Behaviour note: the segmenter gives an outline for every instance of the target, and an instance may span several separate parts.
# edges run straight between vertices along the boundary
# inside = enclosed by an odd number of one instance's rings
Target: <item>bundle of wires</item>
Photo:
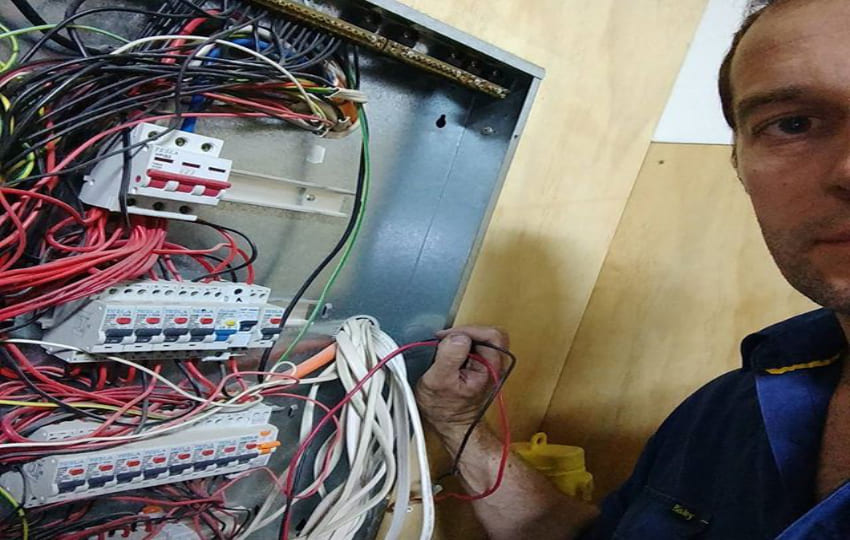
[[[188,249],[167,240],[167,220],[132,214],[127,207],[128,172],[134,155],[143,143],[130,144],[128,134],[134,126],[150,121],[164,125],[160,138],[177,128],[194,132],[198,119],[251,118],[281,123],[322,136],[342,136],[359,129],[359,104],[366,100],[349,79],[349,58],[335,38],[280,19],[246,2],[222,0],[218,2],[166,1],[155,11],[126,7],[84,8],[85,0],[73,0],[60,23],[1,33],[0,40],[11,40],[12,56],[3,62],[0,77],[0,293],[0,322],[90,296],[122,281],[148,276],[169,279],[181,279],[171,258],[188,256],[205,279],[235,276],[237,268],[246,268],[245,280],[251,282],[250,258],[222,226],[218,228],[226,242],[214,248]],[[116,154],[125,160],[121,199],[122,215],[79,204],[80,182],[98,163]],[[137,35],[119,36],[80,23],[100,15],[142,15]],[[15,36],[40,29],[45,35],[23,54]],[[69,48],[65,55],[38,56],[53,38]],[[83,35],[93,32],[106,35],[107,45],[89,45]]]
[[[200,539],[220,539],[233,538],[241,533],[253,517],[252,511],[226,500],[226,490],[249,475],[244,473],[231,480],[215,477],[159,486],[137,491],[63,503],[65,515],[58,519],[50,516],[60,505],[46,505],[28,513],[26,525],[28,535],[34,540],[81,540],[105,538],[121,538],[136,533],[135,537],[158,538],[168,524],[179,523],[181,532],[196,535]],[[23,537],[23,524],[13,524],[3,530],[5,537]],[[174,537],[174,530],[167,536]]]

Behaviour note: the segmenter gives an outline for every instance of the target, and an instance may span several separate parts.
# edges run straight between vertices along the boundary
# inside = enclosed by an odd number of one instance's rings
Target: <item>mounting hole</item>
[[[132,198],[128,198],[126,201],[127,206],[135,206],[137,203],[136,199]]]
[[[287,416],[290,418],[294,417],[299,408],[298,405],[290,405],[287,411]]]
[[[186,205],[181,205],[178,210],[182,214],[188,214],[192,211],[191,207]]]
[[[108,294],[116,294],[118,291],[118,289],[114,288],[112,288],[108,290]]]
[[[135,183],[141,183],[142,181],[142,177],[139,175],[138,174],[135,178]]]
[[[140,288],[137,292],[138,295],[142,295],[145,294],[145,290],[141,289]]]
[[[174,291],[172,290],[167,290],[163,293],[167,296],[172,295]]]
[[[437,119],[436,123],[436,127],[441,129],[445,127],[447,125],[447,121],[445,113]]]
[[[165,204],[161,202],[157,202],[152,205],[153,210],[160,211],[161,211],[165,208]]]
[[[205,152],[209,152],[209,151],[213,150],[214,146],[212,143],[203,143],[201,147],[201,150]]]
[[[160,134],[160,132],[156,131],[150,131],[147,136],[148,138],[152,139],[158,137]]]
[[[241,294],[243,293],[243,289],[242,288],[238,288],[234,290],[234,294]]]
[[[175,139],[175,143],[176,145],[181,147],[185,145],[188,142],[186,138],[182,137],[179,137]]]

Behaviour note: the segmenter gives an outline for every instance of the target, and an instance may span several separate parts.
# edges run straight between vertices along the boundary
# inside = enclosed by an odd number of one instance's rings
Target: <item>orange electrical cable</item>
[[[337,348],[336,343],[332,343],[313,356],[296,365],[295,376],[300,379],[328,365],[335,359]]]

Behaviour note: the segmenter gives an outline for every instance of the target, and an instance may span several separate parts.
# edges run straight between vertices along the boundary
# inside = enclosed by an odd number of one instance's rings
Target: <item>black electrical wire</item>
[[[510,362],[495,386],[488,396],[465,433],[454,457],[450,475],[455,475],[459,473],[459,465],[464,452],[471,436],[475,429],[481,422],[484,416],[492,403],[496,398],[516,366],[517,360],[514,354],[510,351],[504,348],[489,343],[477,341],[473,341],[473,346],[488,348],[499,352],[507,356],[510,360]]]
[[[192,387],[193,391],[197,397],[202,397],[202,392],[199,386],[195,380],[188,371],[181,360],[175,360],[174,363],[178,369],[189,383]]]
[[[130,219],[128,210],[127,199],[128,192],[131,180],[131,176],[133,159],[133,153],[130,147],[132,143],[130,129],[123,129],[121,133],[122,144],[124,149],[122,163],[121,177],[118,196],[119,208],[122,215],[128,228],[130,227]]]
[[[145,394],[140,404],[141,413],[139,421],[137,426],[132,433],[136,434],[140,433],[145,429],[148,419],[150,403],[149,395]],[[141,371],[140,376],[142,387],[142,392],[146,393],[149,383],[149,377],[147,373]]]
[[[27,0],[12,0],[12,2],[30,23],[34,26],[42,26],[48,24],[32,6]],[[72,51],[78,51],[76,44],[72,41],[60,35],[51,35],[50,39],[63,47]],[[42,33],[47,34],[43,30]]]
[[[215,272],[211,272],[193,279],[192,281],[196,282],[228,273],[233,273],[249,266],[255,262],[259,255],[258,248],[251,238],[244,233],[233,228],[220,225],[201,219],[196,219],[194,223],[216,229],[234,233],[243,239],[249,245],[250,253],[248,260],[244,261],[240,264]]]
[[[365,184],[366,166],[364,149],[361,150],[357,184],[352,211],[346,227],[336,244],[328,254],[307,277],[288,304],[277,327],[283,329],[285,325],[298,303],[312,284],[325,269],[336,257],[347,243],[354,229],[362,204],[363,193]],[[266,348],[259,363],[258,371],[263,372],[267,371],[272,348]],[[263,383],[264,375],[258,375],[258,381]]]

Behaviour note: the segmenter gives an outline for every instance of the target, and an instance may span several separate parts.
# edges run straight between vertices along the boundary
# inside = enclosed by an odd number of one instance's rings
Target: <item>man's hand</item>
[[[439,432],[444,435],[454,431],[467,429],[475,418],[494,383],[492,377],[486,367],[468,357],[471,351],[483,357],[499,375],[502,371],[502,354],[488,347],[474,346],[473,342],[488,343],[504,349],[508,348],[508,336],[497,328],[466,326],[441,331],[436,335],[443,339],[439,344],[433,366],[418,380],[416,395],[421,415]]]
[[[503,359],[501,352],[474,343],[488,343],[504,349],[508,349],[508,336],[495,328],[466,326],[454,328],[438,333],[441,339],[434,363],[417,384],[416,395],[420,413],[436,430],[450,454],[455,455],[464,434],[475,419],[494,382],[486,368],[468,357],[471,351],[483,357],[501,374]],[[500,488],[487,497],[473,501],[475,512],[492,540],[511,540],[527,538],[538,540],[560,540],[573,538],[599,515],[596,508],[560,494],[550,482],[511,453],[508,460]],[[499,470],[503,444],[484,424],[472,433],[458,466],[464,487],[470,494],[479,494],[493,486]]]

